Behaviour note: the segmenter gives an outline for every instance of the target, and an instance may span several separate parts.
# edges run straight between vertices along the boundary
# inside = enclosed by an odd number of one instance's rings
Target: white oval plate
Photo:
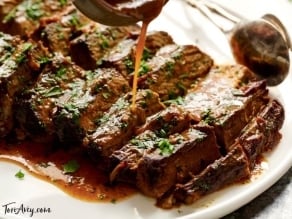
[[[292,103],[290,95],[292,86],[292,77],[291,72],[289,76],[279,87],[271,89],[271,94],[277,97],[284,105],[286,112],[286,118],[282,130],[283,138],[281,142],[273,151],[266,155],[266,162],[262,164],[264,171],[249,183],[240,185],[234,185],[210,195],[190,206],[182,206],[181,208],[165,211],[154,206],[155,200],[140,195],[136,195],[118,203],[88,203],[72,198],[51,184],[32,177],[25,171],[25,180],[17,180],[14,175],[21,167],[0,161],[0,218],[25,218],[44,219],[48,218],[93,219],[118,219],[122,218],[133,219],[150,219],[175,218],[186,219],[219,218],[239,208],[263,192],[277,181],[292,165],[292,155],[290,147],[292,136],[289,132],[292,128]],[[195,44],[214,58],[217,63],[233,63],[225,36],[203,16],[195,10],[185,5],[182,0],[170,0],[165,7],[162,14],[150,25],[150,29],[157,30],[164,30],[170,33],[178,44]],[[291,16],[292,4],[290,0],[220,0],[221,3],[236,10],[248,17],[252,18],[259,17],[268,11],[277,15],[284,23],[288,29],[292,30]],[[45,208],[51,212],[37,212],[38,208]],[[24,210],[34,209],[33,214]]]

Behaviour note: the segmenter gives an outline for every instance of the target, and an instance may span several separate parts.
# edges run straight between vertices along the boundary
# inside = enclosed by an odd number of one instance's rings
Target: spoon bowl
[[[231,50],[235,59],[238,63],[246,66],[250,69],[257,75],[259,79],[266,79],[268,86],[275,86],[281,83],[285,79],[288,74],[290,66],[289,52],[290,42],[287,32],[279,21],[274,15],[268,14],[259,19],[254,21],[244,22],[237,24],[230,35],[230,44]]]
[[[234,58],[236,62],[245,66],[252,70],[259,79],[265,79],[268,86],[275,86],[281,83],[287,77],[290,67],[289,51],[291,50],[291,41],[288,33],[286,29],[279,19],[274,15],[270,14],[266,14],[259,19],[251,21],[222,6],[212,1],[204,0],[187,0],[190,5],[198,9],[203,14],[228,37],[231,50]],[[230,21],[234,24],[233,28],[226,30],[216,19],[215,13]]]

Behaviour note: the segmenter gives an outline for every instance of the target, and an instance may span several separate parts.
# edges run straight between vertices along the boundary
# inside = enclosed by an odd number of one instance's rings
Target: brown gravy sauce
[[[55,149],[50,145],[29,142],[9,144],[2,141],[0,143],[0,161],[10,162],[19,165],[29,171],[34,176],[42,180],[44,180],[58,187],[66,193],[75,198],[86,201],[95,202],[111,202],[123,199],[136,193],[136,189],[132,186],[123,184],[111,185],[108,184],[108,175],[100,167],[105,166],[101,164],[93,162],[86,153],[77,148],[68,150],[59,149]],[[80,167],[75,173],[65,174],[62,166],[71,160],[76,160]]]

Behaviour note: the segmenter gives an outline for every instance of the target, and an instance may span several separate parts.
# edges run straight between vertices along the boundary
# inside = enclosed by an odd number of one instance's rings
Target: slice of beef
[[[38,27],[39,23],[42,18],[51,16],[64,10],[70,5],[73,4],[68,1],[62,2],[64,1],[44,0],[26,0],[21,2],[11,9],[11,10],[8,14],[4,15],[4,23],[2,22],[4,26],[3,28],[5,32],[14,35],[19,35],[23,37],[29,37],[34,30]]]
[[[68,145],[73,144],[81,144],[82,140],[86,133],[91,133],[96,129],[103,115],[117,100],[121,96],[130,90],[128,83],[121,74],[111,67],[107,69],[98,69],[92,72],[87,72],[88,76],[85,80],[85,83],[76,84],[76,87],[68,92],[66,94],[59,98],[57,109],[53,119],[55,124],[56,131],[60,141],[64,144]]]
[[[114,67],[120,72],[125,76],[123,77],[130,79],[130,74],[132,74],[134,70],[134,66],[137,40],[129,38],[131,39],[126,39],[121,41],[102,58],[101,65],[108,67]],[[142,60],[141,71],[143,71],[143,68],[147,68],[147,64],[145,62],[154,56],[157,51],[162,47],[169,44],[174,44],[173,40],[170,35],[163,31],[153,31],[148,33],[147,32]]]
[[[148,117],[145,124],[136,130],[136,137],[133,139],[119,150],[114,151],[110,158],[109,166],[110,176],[110,181],[120,181],[134,184],[136,181],[136,174],[137,168],[139,161],[147,151],[151,151],[153,149],[155,142],[153,139],[160,139],[167,138],[169,135],[182,132],[190,126],[190,119],[187,113],[182,110],[182,109],[175,105],[172,105],[157,113],[152,116]],[[147,146],[148,144],[149,148]]]
[[[71,41],[70,46],[70,53],[73,61],[83,68],[87,70],[91,70],[96,68],[101,60],[101,59],[105,54],[107,52],[115,46],[122,40],[127,38],[136,37],[140,30],[139,26],[133,25],[134,26],[114,27],[110,27],[101,25],[97,25],[88,25],[87,28],[84,28],[84,33],[75,39]]]
[[[83,142],[85,147],[92,153],[93,157],[102,155],[100,156],[106,157],[110,156],[113,151],[117,150],[122,147],[125,143],[131,139],[135,133],[135,129],[139,126],[145,122],[147,116],[149,116],[163,109],[164,105],[160,103],[158,95],[150,90],[138,90],[137,96],[136,107],[133,109],[131,104],[132,100],[132,95],[129,93],[118,99],[116,103],[109,109],[109,111],[100,118],[100,124],[98,128],[91,134],[86,137]]]
[[[175,133],[167,137],[161,137],[154,132],[148,130],[129,142],[130,143],[120,150],[120,155],[121,161],[112,172],[112,177],[128,176],[139,189],[141,191],[148,196],[155,197],[160,197],[173,186],[177,183],[190,178],[190,174],[195,174],[201,171],[209,164],[220,157],[219,148],[216,142],[216,139],[213,128],[208,126],[203,127],[193,126],[180,133]],[[114,175],[118,173],[121,175]]]
[[[256,116],[253,119],[242,131],[238,139],[238,143],[242,146],[245,151],[250,162],[250,168],[253,169],[256,163],[258,157],[264,152],[275,147],[279,142],[281,138],[281,134],[279,132],[283,124],[284,120],[284,109],[282,105],[278,101],[274,100],[270,100],[270,101],[262,111]]]
[[[252,172],[255,166],[257,158],[264,152],[272,148],[279,143],[281,136],[279,132],[283,124],[284,116],[284,110],[282,105],[278,101],[271,99],[264,109],[259,112],[242,130],[239,136],[236,138],[227,155],[217,160],[206,168],[200,174],[196,175],[192,179],[185,183],[179,183],[160,198],[157,203],[161,208],[170,208],[182,203],[189,204],[193,203],[202,197],[224,187],[229,184],[239,182],[242,180],[250,178]]]
[[[139,162],[137,170],[136,186],[138,187],[140,191],[148,196],[159,198],[160,197],[173,186],[177,183],[182,182],[189,178],[191,174],[196,174],[203,170],[207,165],[213,162],[221,156],[219,150],[214,132],[211,127],[192,127],[181,133],[174,134],[168,137],[168,140],[160,140],[155,150],[150,153],[146,153]]]
[[[183,108],[190,112],[192,118],[198,118],[203,122],[215,127],[216,135],[219,143],[222,147],[222,152],[228,151],[229,146],[233,144],[234,140],[246,125],[268,102],[268,92],[265,81],[253,81],[253,76],[245,67],[239,66],[230,66],[228,67],[216,67],[212,69],[208,75],[203,81],[196,84],[193,89],[189,91],[184,100]]]
[[[0,136],[3,137],[11,131],[14,124],[13,119],[13,105],[15,100],[15,96],[20,92],[27,88],[32,84],[33,84],[41,70],[42,66],[42,60],[48,55],[47,52],[41,45],[35,44],[32,42],[23,42],[19,40],[15,40],[18,44],[13,50],[10,56],[6,57],[4,54],[4,58],[0,67],[0,106]]]
[[[213,60],[207,55],[201,51],[195,46],[189,45],[180,46],[173,44],[161,48],[153,58],[144,64],[144,68],[139,72],[140,76],[138,82],[138,87],[142,89],[147,88],[159,93],[161,99],[164,100],[173,99],[179,96],[185,95],[187,91],[191,86],[197,79],[206,75],[209,71],[213,64]]]
[[[246,179],[250,177],[249,162],[244,151],[241,146],[238,145],[231,150],[227,155],[218,159],[213,163],[209,165],[198,175],[194,175],[192,179],[185,183],[180,183],[176,184],[174,188],[170,190],[166,193],[161,198],[157,200],[157,206],[167,209],[177,206],[183,203],[186,204],[191,204],[198,200],[204,196],[213,192],[229,184],[237,182]]]
[[[77,85],[84,83],[84,79],[86,76],[86,72],[72,63],[69,59],[65,58],[60,54],[56,54],[45,67],[38,78],[37,82],[29,89],[24,92],[20,95],[16,104],[16,117],[24,133],[29,137],[41,136],[42,139],[45,135],[49,138],[55,134],[55,128],[52,119],[56,111],[57,104],[60,98],[68,92],[72,93],[74,89],[78,93]]]
[[[49,17],[42,19],[39,26],[32,35],[32,38],[36,41],[41,40],[46,47],[52,52],[61,52],[65,56],[69,56],[69,47],[70,41],[76,38],[82,34],[82,28],[91,21],[79,12],[76,8],[72,6],[67,9],[62,15]]]

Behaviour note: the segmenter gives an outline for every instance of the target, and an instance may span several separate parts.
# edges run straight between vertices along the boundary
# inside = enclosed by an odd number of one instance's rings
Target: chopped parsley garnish
[[[67,4],[67,0],[59,0],[59,2],[61,6],[65,6]]]
[[[42,56],[44,57],[40,57],[38,60],[39,64],[46,64],[50,62],[50,58],[46,56]]]
[[[156,148],[158,151],[160,155],[169,155],[173,153],[175,147],[174,146],[167,138],[160,137],[156,134],[158,133],[151,132],[146,136],[141,137],[143,138],[134,138],[129,142],[134,145],[138,148],[140,149],[144,149],[148,150],[154,148]]]
[[[154,147],[156,142],[157,138],[155,140],[155,136],[149,136],[146,138],[141,139],[135,138],[130,141],[131,143],[132,144],[136,146],[140,149],[149,149]]]
[[[62,88],[55,86],[57,87],[53,87],[47,91],[44,95],[44,97],[55,97],[61,95],[63,93],[61,89]]]
[[[184,103],[184,101],[182,97],[180,96],[178,96],[178,97],[174,99],[170,99],[163,102],[165,105],[169,105],[173,104],[178,105],[183,105]]]
[[[32,48],[32,44],[30,43],[24,43],[22,46],[20,54],[16,57],[16,60],[15,60],[17,64],[19,64],[23,63],[26,59],[26,52],[30,50]]]
[[[63,76],[66,75],[67,69],[64,67],[60,67],[56,72],[56,76],[60,78],[61,78],[65,77]]]
[[[41,5],[43,4],[42,1],[37,1],[33,3],[30,1],[28,1],[26,5],[25,12],[26,12],[26,16],[32,20],[37,20],[43,16],[45,11],[41,10]]]
[[[207,110],[201,113],[202,120],[206,123],[208,124],[212,124],[215,120],[215,117],[211,114],[213,114],[211,110],[212,109],[207,109]]]
[[[25,175],[24,174],[20,169],[15,175],[15,177],[17,177],[19,179],[23,179]]]
[[[96,32],[97,36],[100,40],[100,41],[99,45],[101,49],[105,49],[109,48],[110,45],[108,40],[106,36],[101,32],[97,32],[97,34]]]
[[[150,70],[150,68],[148,64],[143,60],[142,59],[140,66],[139,72],[139,76],[141,76],[147,74]]]
[[[144,48],[142,58],[142,60],[149,60],[147,59],[151,58],[151,54],[149,49],[148,48]]]
[[[168,155],[172,154],[174,149],[174,145],[171,144],[168,139],[163,139],[159,141],[158,144],[158,148],[160,149],[160,153],[163,155]]]
[[[75,173],[80,167],[79,163],[75,160],[71,160],[69,161],[63,165],[63,171],[65,174],[70,173]]]
[[[167,62],[165,68],[166,72],[167,70],[167,75],[168,77],[172,77],[172,76],[174,72],[174,62]]]
[[[9,22],[13,20],[15,18],[17,10],[16,9],[15,7],[14,9],[13,9],[4,17],[2,21],[4,24]]]
[[[69,21],[71,25],[77,27],[81,26],[81,24],[76,14],[72,15]]]
[[[100,125],[107,122],[108,120],[109,122],[110,116],[106,114],[105,115],[96,120],[96,124],[99,125]]]
[[[128,74],[132,73],[134,70],[134,62],[130,59],[128,58],[124,60],[124,63],[126,67],[127,71]]]
[[[80,116],[80,112],[78,107],[75,105],[71,103],[68,103],[64,105],[64,110],[65,110],[73,115],[73,120],[77,120]]]

